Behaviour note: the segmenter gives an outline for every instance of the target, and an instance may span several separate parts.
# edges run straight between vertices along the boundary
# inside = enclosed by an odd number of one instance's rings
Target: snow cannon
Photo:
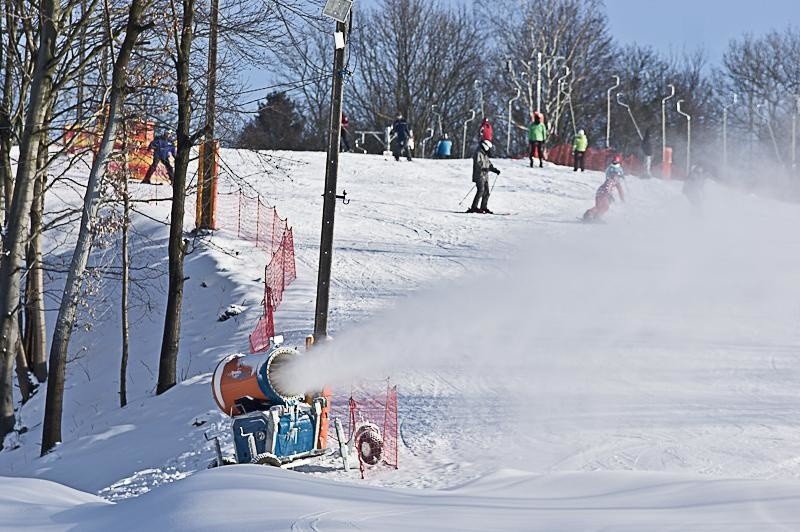
[[[306,395],[300,390],[285,390],[278,385],[281,369],[295,357],[303,356],[296,349],[288,347],[276,347],[264,355],[231,355],[222,360],[214,371],[212,387],[215,400],[220,409],[233,418],[232,429],[237,462],[279,465],[300,458],[322,454],[327,446],[328,403],[324,394]]]

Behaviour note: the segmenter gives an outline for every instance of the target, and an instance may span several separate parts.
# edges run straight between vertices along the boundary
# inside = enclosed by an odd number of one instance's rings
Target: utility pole
[[[334,227],[334,223],[338,170],[343,91],[347,20],[349,4],[345,13],[336,17],[335,47],[333,69],[333,82],[325,181],[320,250],[314,332],[315,342],[324,341],[327,337],[327,330]]]
[[[215,108],[217,56],[219,0],[211,0],[210,27],[208,58],[208,72],[206,102],[206,120],[203,151],[203,172],[200,185],[200,197],[202,202],[201,217],[197,224],[197,228],[215,230],[215,222],[214,218],[216,199],[215,194],[216,186],[216,148],[214,140],[215,128]]]

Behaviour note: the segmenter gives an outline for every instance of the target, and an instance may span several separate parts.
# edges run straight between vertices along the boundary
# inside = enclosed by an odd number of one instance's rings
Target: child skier
[[[493,172],[499,176],[500,170],[494,167],[489,158],[489,153],[492,147],[491,141],[483,140],[476,150],[473,156],[473,172],[472,179],[477,189],[471,208],[466,211],[468,213],[473,213],[494,214],[488,207],[488,202],[490,191],[488,173]]]
[[[534,152],[537,153],[539,161],[539,167],[543,168],[544,150],[544,144],[548,136],[547,129],[541,114],[537,112],[534,115],[533,123],[531,123],[528,130],[529,148],[530,167],[534,167]]]
[[[597,190],[595,200],[595,206],[589,209],[583,214],[583,222],[591,222],[600,220],[605,213],[609,210],[610,204],[614,201],[613,190],[617,190],[621,201],[625,202],[622,180],[624,177],[624,172],[621,165],[621,158],[617,154],[605,172],[606,178],[604,182]]]

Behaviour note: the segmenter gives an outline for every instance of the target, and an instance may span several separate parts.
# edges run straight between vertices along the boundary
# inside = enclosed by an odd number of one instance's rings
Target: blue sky
[[[758,35],[773,29],[785,29],[790,22],[796,26],[800,23],[800,0],[671,0],[667,3],[650,0],[605,0],[611,29],[618,41],[624,44],[631,43],[648,44],[663,52],[689,50],[703,46],[711,63],[719,63],[730,39],[737,38],[749,32]]]
[[[652,46],[660,51],[681,53],[684,49],[692,51],[701,46],[705,49],[710,62],[719,63],[730,39],[739,37],[748,32],[760,34],[774,28],[783,29],[792,21],[796,26],[800,25],[800,0],[671,0],[667,1],[645,0],[605,0],[609,17],[611,30],[618,41],[623,44],[636,43]],[[375,5],[376,0],[355,0],[355,6]],[[471,5],[473,0],[446,0],[456,5],[462,2]],[[493,0],[481,0],[484,5],[491,6]]]

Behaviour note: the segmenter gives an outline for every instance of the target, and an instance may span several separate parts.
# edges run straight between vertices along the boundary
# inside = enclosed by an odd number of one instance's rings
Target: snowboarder
[[[147,171],[142,183],[147,184],[152,184],[151,178],[160,163],[164,165],[168,173],[170,185],[174,177],[174,172],[169,160],[169,156],[172,155],[173,159],[176,157],[176,149],[172,142],[168,131],[164,131],[160,136],[156,138],[149,144],[148,148],[153,151],[153,159],[151,164]]]
[[[340,145],[340,151],[344,151],[349,152],[351,151],[348,134],[349,120],[347,116],[342,112],[341,119],[341,123],[340,136],[341,140]]]
[[[584,169],[585,152],[588,146],[588,140],[583,129],[580,129],[575,136],[573,142],[574,171],[577,172],[579,168],[583,173]]]
[[[411,152],[409,148],[410,132],[409,127],[407,122],[401,113],[398,113],[392,127],[391,133],[395,138],[393,149],[393,154],[396,161],[400,161],[400,157],[405,152],[408,161],[412,161]]]
[[[583,216],[583,221],[588,222],[599,221],[602,217],[610,208],[610,204],[614,202],[613,190],[616,189],[619,195],[621,201],[625,202],[624,191],[622,185],[622,180],[624,177],[624,172],[621,165],[621,157],[616,155],[606,171],[606,178],[604,182],[597,190],[595,200],[595,206],[587,210]]]
[[[489,153],[492,147],[491,141],[483,140],[476,149],[473,156],[473,170],[472,179],[477,189],[472,205],[466,212],[469,213],[475,213],[494,214],[488,207],[488,201],[490,194],[490,190],[488,174],[490,171],[500,176],[500,170],[494,167],[489,158]]]
[[[534,115],[533,123],[530,124],[528,137],[530,151],[529,155],[530,159],[530,167],[534,167],[534,151],[537,151],[539,162],[539,167],[543,168],[544,150],[544,143],[547,137],[547,129],[541,114],[537,112]]]
[[[645,169],[646,177],[652,177],[651,170],[652,159],[653,151],[653,147],[651,137],[651,131],[649,127],[645,132],[644,136],[641,141],[641,149],[643,153],[644,157],[644,165]]]
[[[447,133],[444,133],[443,137],[438,141],[436,147],[435,152],[436,158],[450,158],[451,154],[452,146],[452,142],[449,138]]]

